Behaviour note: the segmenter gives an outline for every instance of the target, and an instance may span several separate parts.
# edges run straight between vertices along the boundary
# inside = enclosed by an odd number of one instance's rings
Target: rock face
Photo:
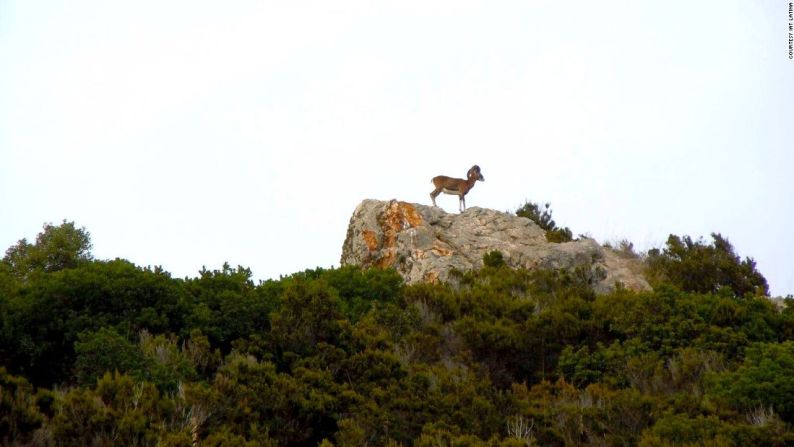
[[[368,199],[359,204],[351,217],[341,259],[341,265],[356,264],[368,267],[394,267],[408,283],[446,281],[452,269],[463,271],[481,268],[483,255],[493,250],[501,251],[507,265],[516,268],[573,269],[581,267],[590,271],[597,280],[593,286],[596,293],[606,293],[615,289],[617,282],[632,290],[649,290],[650,286],[639,272],[638,261],[622,257],[616,252],[602,247],[591,238],[564,243],[547,243],[544,231],[529,219],[494,210],[472,207],[460,214],[448,214],[440,208],[393,200],[381,201]]]

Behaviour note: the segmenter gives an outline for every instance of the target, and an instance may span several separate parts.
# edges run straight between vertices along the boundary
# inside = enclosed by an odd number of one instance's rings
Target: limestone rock
[[[341,264],[357,264],[366,267],[393,267],[410,283],[425,281],[446,281],[453,269],[464,271],[481,268],[483,255],[493,250],[502,252],[506,264],[514,268],[575,269],[581,266],[599,279],[593,286],[596,293],[606,293],[614,289],[617,283],[634,290],[649,290],[650,286],[638,271],[638,261],[624,258],[613,251],[602,247],[593,239],[585,239],[564,243],[547,243],[544,231],[529,219],[494,210],[472,207],[459,214],[448,214],[440,208],[393,200],[383,201],[367,199],[358,205],[351,218],[343,248]]]

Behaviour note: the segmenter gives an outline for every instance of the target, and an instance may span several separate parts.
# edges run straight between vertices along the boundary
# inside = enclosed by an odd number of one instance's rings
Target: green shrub
[[[37,398],[30,383],[25,378],[8,374],[5,368],[0,365],[0,444],[5,445],[18,445],[27,444],[30,440],[33,431],[41,426],[44,420],[43,416],[38,405]]]
[[[738,411],[748,412],[757,408],[771,407],[786,422],[794,422],[794,369],[794,340],[781,343],[761,343],[750,346],[746,351],[744,361],[737,370],[714,375],[711,380],[710,392],[719,399],[728,403]]]
[[[556,243],[567,242],[573,240],[572,231],[567,227],[562,228],[558,227],[552,217],[552,212],[550,208],[550,203],[545,203],[543,210],[538,204],[527,201],[524,205],[517,209],[515,214],[520,217],[525,217],[530,219],[546,231],[546,235],[547,241]]]
[[[736,295],[741,297],[747,294],[760,295],[769,295],[767,280],[757,271],[755,261],[750,258],[740,259],[727,239],[716,233],[712,233],[713,244],[707,244],[701,239],[694,242],[690,236],[679,237],[675,235],[670,235],[663,250],[653,249],[648,252],[648,278],[654,286],[667,282],[687,291],[702,293],[713,293],[727,287]]]
[[[503,255],[499,250],[493,250],[483,255],[483,262],[486,267],[498,268],[506,265]]]
[[[121,336],[114,328],[104,327],[95,332],[86,332],[79,334],[75,347],[76,358],[75,365],[78,383],[85,386],[93,386],[97,380],[104,375],[106,371],[113,372],[129,373],[137,370],[143,365],[143,357],[137,346]]]

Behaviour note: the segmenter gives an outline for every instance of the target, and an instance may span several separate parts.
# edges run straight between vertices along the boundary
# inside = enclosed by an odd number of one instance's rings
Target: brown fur
[[[430,194],[433,205],[436,206],[435,198],[442,192],[453,195],[458,195],[459,199],[459,209],[461,212],[465,210],[465,196],[474,186],[477,181],[485,181],[479,166],[475,165],[467,172],[467,179],[454,178],[442,175],[436,176],[431,180],[435,188]]]

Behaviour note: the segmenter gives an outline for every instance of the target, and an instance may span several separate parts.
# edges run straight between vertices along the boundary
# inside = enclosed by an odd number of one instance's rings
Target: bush
[[[44,419],[37,404],[37,398],[30,383],[24,378],[8,374],[5,368],[0,365],[0,445],[20,445],[29,443],[33,431],[41,426]]]
[[[712,233],[713,244],[706,244],[702,239],[694,241],[688,236],[679,237],[671,234],[663,250],[653,249],[648,252],[648,277],[654,286],[667,282],[687,291],[702,293],[713,293],[728,286],[736,296],[755,295],[769,295],[767,280],[756,269],[756,264],[752,258],[739,259],[729,241],[717,233]]]
[[[483,262],[486,267],[498,268],[506,265],[503,255],[500,251],[494,250],[487,253],[483,256]]]
[[[561,228],[557,227],[556,223],[552,218],[552,212],[550,208],[550,203],[545,203],[543,211],[538,204],[527,201],[526,203],[516,210],[516,215],[520,217],[525,217],[530,219],[546,231],[546,235],[547,241],[559,243],[573,240],[572,233],[568,227]]]
[[[713,376],[711,382],[711,394],[722,400],[727,402],[735,409],[742,412],[748,412],[758,408],[765,408],[770,407],[786,422],[794,422],[794,378],[791,373],[794,369],[794,341],[789,341],[782,343],[761,343],[753,345],[746,350],[746,357],[737,370],[723,373]]]
[[[122,336],[113,328],[104,327],[95,332],[86,332],[79,334],[75,347],[76,357],[75,366],[78,382],[85,386],[93,386],[99,378],[103,376],[106,371],[116,371],[124,373],[135,371],[142,366],[143,359],[136,345],[132,343]]]

